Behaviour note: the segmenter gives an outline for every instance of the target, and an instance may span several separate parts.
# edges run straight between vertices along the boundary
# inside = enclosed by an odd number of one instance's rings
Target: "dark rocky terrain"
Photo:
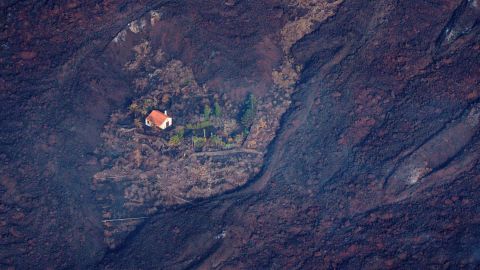
[[[389,268],[478,269],[480,264],[480,2],[475,0],[403,1],[238,0],[206,1],[88,1],[7,1],[0,2],[0,122],[0,269],[382,269]],[[105,162],[106,141],[102,133],[108,132],[116,112],[126,113],[128,105],[149,93],[155,83],[142,81],[153,68],[146,64],[154,55],[138,60],[144,49],[133,49],[145,40],[164,53],[166,62],[179,61],[191,70],[197,85],[227,99],[235,108],[250,91],[260,98],[259,115],[268,121],[265,129],[254,123],[244,145],[265,154],[256,164],[260,172],[234,185],[184,203],[161,203],[142,220],[134,223],[105,224],[105,210],[116,206],[115,196],[124,192],[117,184],[109,191],[95,187],[94,176],[115,164],[128,167],[128,158],[115,163],[122,155],[108,153],[111,161]],[[147,34],[137,33],[142,18],[150,18],[158,11],[158,20]],[[132,33],[118,48],[111,44],[126,29]],[[154,68],[163,68],[160,59]]]

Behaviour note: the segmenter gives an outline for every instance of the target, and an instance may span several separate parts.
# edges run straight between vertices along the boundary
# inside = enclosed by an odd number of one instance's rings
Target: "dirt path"
[[[201,152],[193,153],[192,156],[218,156],[234,154],[241,153],[246,153],[259,155],[263,155],[264,153],[260,151],[254,150],[252,149],[241,148],[237,149],[225,150],[219,151]]]

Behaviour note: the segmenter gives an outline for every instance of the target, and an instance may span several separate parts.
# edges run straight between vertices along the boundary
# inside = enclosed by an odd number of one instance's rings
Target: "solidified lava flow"
[[[480,269],[480,2],[476,0],[400,1],[312,0],[206,0],[202,1],[150,0],[128,1],[7,1],[0,2],[0,101],[0,269],[428,269]]]

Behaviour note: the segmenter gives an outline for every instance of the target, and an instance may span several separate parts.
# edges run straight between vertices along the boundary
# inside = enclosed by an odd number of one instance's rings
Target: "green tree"
[[[222,112],[221,113],[221,108],[218,102],[215,102],[214,105],[214,114],[216,117],[220,117]]]
[[[169,142],[167,143],[171,146],[176,146],[180,145],[184,137],[184,130],[183,128],[179,130],[178,131],[178,132],[170,138]]]
[[[210,106],[207,103],[204,108],[204,117],[205,119],[209,119],[211,112],[212,111]]]
[[[241,116],[241,123],[247,130],[252,125],[255,118],[256,112],[256,100],[255,96],[251,93],[250,93],[245,100],[243,112]]]

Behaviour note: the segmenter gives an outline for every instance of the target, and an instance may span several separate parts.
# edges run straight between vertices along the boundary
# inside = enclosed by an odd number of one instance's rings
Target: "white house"
[[[163,113],[157,110],[153,110],[146,118],[145,120],[145,124],[150,127],[157,127],[161,129],[165,129],[170,126],[171,126],[173,122],[171,117],[167,115],[167,110]]]

